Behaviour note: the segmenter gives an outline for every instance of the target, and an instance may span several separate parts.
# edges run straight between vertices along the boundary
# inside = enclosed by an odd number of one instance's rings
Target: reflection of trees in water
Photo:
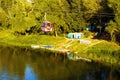
[[[39,77],[39,79],[47,80],[59,80],[57,79],[64,80],[74,80],[72,79],[76,80],[80,79],[84,80],[95,79],[100,80],[105,78],[106,79],[110,78],[109,79],[114,77],[115,72],[114,71],[110,72],[110,68],[106,67],[105,67],[101,64],[92,63],[88,63],[83,61],[70,61],[66,59],[61,55],[56,56],[50,52],[49,53],[44,51],[36,50],[32,50],[23,48],[11,47],[0,47],[0,71],[4,70],[5,66],[6,67],[7,73],[9,76],[13,75],[17,75],[17,76],[20,80],[25,79],[27,79],[27,74],[28,73],[32,71],[31,76],[34,76],[31,78],[35,78],[35,80],[37,80],[38,78],[35,77]],[[28,64],[29,64],[29,66],[25,66]],[[0,78],[1,76],[3,74],[0,74]],[[119,78],[117,75],[116,78],[118,77]],[[106,71],[101,71],[104,70]],[[27,72],[26,74],[26,70]]]
[[[13,54],[13,53],[15,50],[19,52],[20,52],[18,48],[18,50],[15,48],[3,47],[1,48],[0,57],[0,64],[1,62],[0,68],[3,70],[5,66],[8,74],[8,75],[17,74],[18,74],[18,77],[22,80],[22,78],[24,75],[25,63],[26,65],[24,58],[24,56],[16,54]]]

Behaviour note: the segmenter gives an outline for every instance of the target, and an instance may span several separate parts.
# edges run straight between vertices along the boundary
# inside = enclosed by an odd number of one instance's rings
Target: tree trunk
[[[55,31],[55,35],[57,38],[57,31]]]

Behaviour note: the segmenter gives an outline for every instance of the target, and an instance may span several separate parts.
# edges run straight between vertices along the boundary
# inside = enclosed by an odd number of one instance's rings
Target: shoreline
[[[33,35],[19,36],[15,36],[10,32],[9,31],[5,32],[3,30],[3,32],[0,32],[1,34],[0,39],[0,43],[3,45],[23,47],[30,47],[32,45],[40,44],[45,45],[43,44],[48,45],[50,45],[55,47],[64,49],[69,50],[73,53],[76,52],[78,52],[77,56],[78,56],[89,59],[95,61],[99,61],[99,62],[101,61],[106,63],[115,64],[120,64],[119,59],[120,55],[119,51],[120,53],[120,46],[115,43],[106,41],[105,40],[91,39],[87,38],[83,38],[84,40],[88,40],[91,41],[91,44],[82,44],[81,45],[80,40],[74,39],[75,40],[71,39],[70,39],[63,37],[58,36],[58,37],[46,35]],[[3,33],[4,32],[7,35],[2,35]]]

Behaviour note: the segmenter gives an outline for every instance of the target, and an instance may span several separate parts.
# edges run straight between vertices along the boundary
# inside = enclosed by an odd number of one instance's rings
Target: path
[[[92,43],[84,49],[82,50],[84,51],[90,47],[91,47],[100,43],[104,41],[99,41],[95,43]]]
[[[56,43],[60,43],[59,44],[55,46],[58,47],[63,48],[64,46],[64,48],[70,44],[71,44],[73,40],[68,39],[64,38],[66,39],[58,42]]]

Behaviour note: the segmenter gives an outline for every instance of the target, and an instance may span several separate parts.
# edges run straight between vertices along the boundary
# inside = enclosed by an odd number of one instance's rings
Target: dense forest
[[[53,27],[53,32],[52,30],[51,34],[56,33],[58,34],[72,32],[80,32],[86,30],[86,27],[89,26],[95,26],[95,28],[91,31],[96,32],[100,33],[98,34],[99,38],[103,38],[109,40],[116,41],[120,42],[120,35],[119,37],[120,31],[120,5],[119,0],[0,0],[0,30],[9,29],[10,29],[16,33],[19,34],[25,34],[23,35],[30,34],[35,34],[40,33],[38,34],[43,34],[43,33],[41,29],[41,25],[42,23],[45,19],[51,22]],[[46,13],[46,17],[45,15]]]

